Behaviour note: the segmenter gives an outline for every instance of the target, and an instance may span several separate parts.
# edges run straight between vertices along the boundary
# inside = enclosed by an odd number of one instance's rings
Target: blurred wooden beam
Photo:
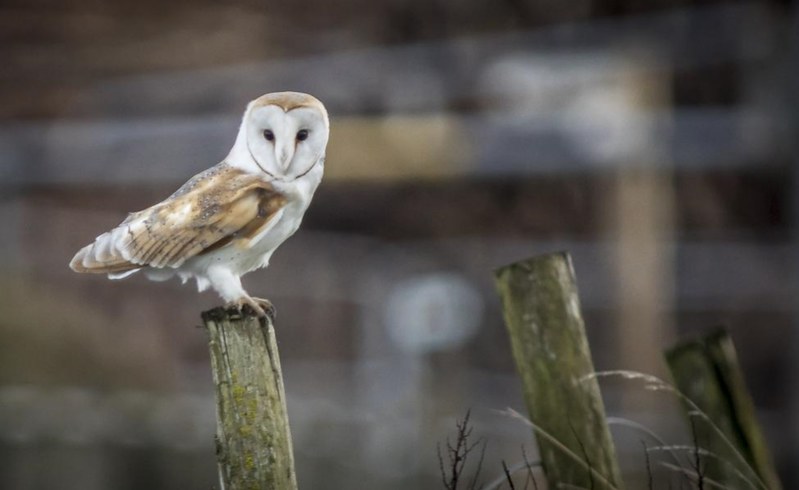
[[[650,373],[662,372],[660,354],[663,344],[674,337],[674,328],[670,316],[675,304],[674,280],[675,268],[673,249],[673,225],[674,201],[672,181],[667,171],[650,167],[639,167],[620,170],[617,174],[611,199],[614,199],[616,218],[615,236],[617,240],[613,252],[618,287],[617,342],[619,353],[618,366]]]
[[[664,344],[675,336],[671,316],[675,306],[675,261],[673,247],[674,239],[675,191],[667,144],[659,139],[655,129],[643,122],[624,153],[619,155],[620,164],[613,170],[609,191],[607,213],[609,236],[617,242],[612,251],[616,271],[618,315],[617,321],[618,367],[656,374],[663,372],[660,353]],[[630,71],[630,76],[622,79],[617,87],[619,110],[633,114],[667,108],[669,94],[668,77],[651,71]]]
[[[346,117],[333,120],[325,168],[325,179],[387,180],[418,179],[436,179],[464,175],[472,159],[471,142],[457,117],[444,115],[421,116]]]

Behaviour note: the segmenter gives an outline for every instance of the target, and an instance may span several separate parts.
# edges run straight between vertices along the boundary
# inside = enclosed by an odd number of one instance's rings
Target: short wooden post
[[[736,489],[741,483],[741,474],[753,477],[743,466],[749,465],[769,490],[779,490],[781,485],[765,440],[757,421],[754,406],[743,376],[732,340],[724,329],[719,329],[699,339],[682,342],[666,352],[666,359],[677,388],[702,410],[718,429],[714,430],[708,426],[708,421],[693,416],[693,425],[699,446],[712,452],[716,456],[704,458],[705,472],[707,477],[725,486]],[[690,411],[694,407],[685,407]]]
[[[501,298],[515,362],[522,379],[526,404],[533,424],[559,442],[562,447],[548,437],[537,437],[540,454],[550,488],[568,488],[619,489],[623,487],[614,447],[606,421],[604,407],[596,380],[590,377],[594,369],[585,333],[571,258],[565,252],[533,258],[506,266],[496,271],[496,282]]]
[[[267,319],[260,319],[246,309],[243,314],[234,309],[216,308],[203,313],[202,317],[209,335],[209,344],[217,404],[217,420],[216,449],[222,490],[280,490],[297,488],[292,448],[281,369],[273,323]]]

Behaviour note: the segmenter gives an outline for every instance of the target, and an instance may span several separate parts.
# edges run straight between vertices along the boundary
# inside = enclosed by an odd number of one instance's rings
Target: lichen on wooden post
[[[550,488],[566,488],[619,489],[623,486],[597,382],[591,375],[594,369],[584,328],[571,258],[564,252],[534,258],[506,266],[496,271],[496,283],[502,302],[505,321],[510,337],[513,356],[523,383],[524,396],[531,420],[539,431],[544,431],[565,446],[566,450],[547,437],[537,437],[542,463]]]
[[[223,490],[280,490],[297,488],[292,447],[281,368],[273,324],[270,319],[257,317],[245,307],[244,313],[234,309],[216,308],[203,313],[202,317],[209,336],[209,343],[217,406],[216,448],[220,479]]]
[[[682,342],[666,352],[666,360],[677,388],[703,412],[707,415],[707,419],[690,415],[696,444],[700,447],[711,452],[714,457],[702,457],[705,475],[721,485],[735,487],[741,484],[741,473],[751,479],[760,479],[768,490],[779,490],[781,485],[764,437],[756,418],[754,405],[748,391],[732,340],[724,329],[718,329],[701,338]],[[751,475],[746,466],[750,467],[756,475]],[[711,420],[716,429],[707,426]],[[691,412],[695,407],[685,406]]]

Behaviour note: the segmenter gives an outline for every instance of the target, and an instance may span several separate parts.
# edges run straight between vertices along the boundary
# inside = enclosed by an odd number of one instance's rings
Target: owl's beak
[[[288,170],[288,168],[293,157],[294,152],[294,148],[287,145],[283,147],[281,144],[281,148],[276,148],[276,159],[281,169],[284,171]]]

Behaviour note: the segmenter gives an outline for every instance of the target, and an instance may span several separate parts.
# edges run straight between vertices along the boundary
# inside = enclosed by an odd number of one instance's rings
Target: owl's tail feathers
[[[110,279],[121,279],[130,275],[141,269],[141,265],[134,264],[120,256],[114,249],[111,242],[111,237],[109,233],[105,233],[97,238],[94,243],[84,247],[77,253],[69,264],[71,269],[76,272],[85,273],[106,273]]]

